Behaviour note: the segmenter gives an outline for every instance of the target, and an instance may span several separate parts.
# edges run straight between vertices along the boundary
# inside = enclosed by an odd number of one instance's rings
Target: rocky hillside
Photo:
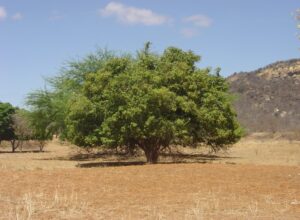
[[[237,112],[240,123],[245,127],[248,132],[279,132],[300,131],[300,59],[295,59],[291,60],[277,62],[252,72],[248,72],[236,73],[227,78],[230,85],[231,91],[232,93],[236,94],[236,100],[234,104]]]

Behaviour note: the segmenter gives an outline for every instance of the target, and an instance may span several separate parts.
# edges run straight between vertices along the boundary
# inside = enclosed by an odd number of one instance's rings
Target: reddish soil
[[[203,219],[300,219],[300,166],[282,166],[207,164],[159,164],[154,165],[96,168],[81,168],[54,170],[26,170],[22,171],[0,170],[0,215],[3,219],[20,217],[35,219]],[[51,200],[60,200],[56,197],[61,197],[60,203],[50,207]],[[71,208],[75,209],[71,213],[67,210]]]

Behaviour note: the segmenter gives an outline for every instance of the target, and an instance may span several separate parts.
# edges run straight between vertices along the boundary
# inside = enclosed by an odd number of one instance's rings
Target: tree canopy
[[[27,116],[27,111],[23,109],[20,109],[16,107],[14,107],[9,103],[1,103],[0,101],[0,142],[3,141],[10,141],[13,153],[16,149],[20,147],[21,148],[23,144],[23,142],[32,138],[31,134],[31,130]]]
[[[168,47],[161,55],[150,52],[150,43],[147,43],[144,49],[138,52],[136,56],[128,55],[118,55],[105,51],[88,57],[82,61],[71,63],[70,67],[64,70],[60,76],[49,80],[54,90],[48,93],[49,99],[47,104],[38,105],[43,99],[42,92],[32,93],[27,102],[37,111],[45,110],[45,114],[49,119],[46,124],[57,125],[55,130],[60,132],[67,139],[78,146],[89,147],[99,146],[115,148],[120,147],[143,150],[149,163],[157,163],[160,151],[172,145],[197,146],[204,144],[209,146],[215,151],[236,142],[241,136],[241,130],[236,119],[236,115],[231,106],[232,97],[228,94],[228,86],[225,80],[219,74],[219,68],[213,75],[209,68],[199,69],[196,64],[201,58],[191,51],[186,51],[173,47]]]
[[[0,142],[4,140],[12,140],[14,137],[13,120],[13,116],[15,112],[15,108],[9,103],[4,103],[0,102]]]

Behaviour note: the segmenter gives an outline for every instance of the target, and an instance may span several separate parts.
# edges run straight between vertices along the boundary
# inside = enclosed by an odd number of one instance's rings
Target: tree
[[[31,110],[30,118],[31,124],[35,133],[35,137],[39,139],[41,144],[43,139],[47,140],[54,135],[58,135],[62,140],[66,139],[66,134],[67,132],[65,122],[66,116],[67,118],[68,104],[73,96],[80,93],[87,74],[92,72],[96,72],[101,69],[105,62],[113,56],[113,52],[106,50],[98,49],[94,54],[90,54],[82,59],[80,60],[72,60],[67,62],[60,71],[59,75],[45,80],[50,89],[38,90],[29,94],[27,98],[27,104]]]
[[[38,90],[28,95],[27,100],[27,104],[32,107],[30,111],[27,115],[29,122],[31,130],[31,135],[32,139],[37,140],[39,144],[40,151],[43,151],[45,145],[47,140],[51,140],[56,131],[56,123],[55,119],[57,109],[53,107],[52,93],[42,90]]]
[[[4,140],[8,141],[13,140],[15,136],[14,137],[13,120],[13,116],[15,112],[15,108],[10,104],[8,103],[4,103],[0,102],[0,143]]]
[[[107,60],[104,65],[95,72],[88,73],[82,82],[82,89],[70,99],[65,121],[68,139],[77,145],[90,147],[102,145],[108,147],[124,147],[132,149],[139,148],[144,151],[148,163],[156,163],[162,150],[175,144],[197,146],[204,144],[209,146],[215,151],[234,143],[241,137],[241,130],[236,119],[236,115],[231,106],[231,97],[228,92],[228,86],[224,78],[211,74],[209,69],[199,69],[195,64],[201,59],[191,51],[186,52],[180,49],[172,47],[166,49],[162,55],[153,54],[149,50],[150,44],[146,44],[145,48],[135,57],[127,56],[112,57]]]
[[[20,147],[22,151],[23,142],[26,140],[30,140],[31,132],[28,121],[26,116],[27,112],[25,110],[13,107],[11,104],[7,103],[0,103],[0,142],[3,140],[10,141],[12,149],[12,152],[15,152]]]
[[[28,112],[26,110],[22,109],[17,109],[15,113],[12,116],[12,126],[14,133],[14,138],[11,140],[12,152],[15,152],[16,149],[20,148],[21,152],[22,150],[24,141],[30,140],[32,133],[29,122],[27,116]]]
[[[111,51],[98,49],[94,54],[91,54],[80,60],[72,60],[66,63],[61,70],[59,75],[55,77],[49,78],[46,81],[51,89],[38,90],[33,92],[28,95],[26,103],[30,109],[29,119],[33,132],[33,138],[38,140],[41,152],[47,140],[49,140],[55,135],[59,136],[62,140],[66,139],[66,135],[67,131],[65,123],[67,115],[69,103],[73,96],[80,93],[87,74],[92,72],[96,72],[101,69],[105,62],[114,55]]]

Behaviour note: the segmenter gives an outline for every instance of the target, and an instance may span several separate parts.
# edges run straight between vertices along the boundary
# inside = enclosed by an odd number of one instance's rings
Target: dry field
[[[179,148],[171,153],[167,152],[162,156],[159,165],[145,165],[143,156],[129,158],[124,155],[111,152],[95,151],[88,153],[81,151],[75,147],[64,145],[57,142],[50,142],[43,153],[36,152],[31,149],[26,149],[21,153],[9,154],[9,148],[0,147],[0,219],[130,219],[281,219],[300,219],[300,142],[277,138],[267,139],[256,135],[244,139],[227,151],[212,155],[205,149],[197,150]]]

